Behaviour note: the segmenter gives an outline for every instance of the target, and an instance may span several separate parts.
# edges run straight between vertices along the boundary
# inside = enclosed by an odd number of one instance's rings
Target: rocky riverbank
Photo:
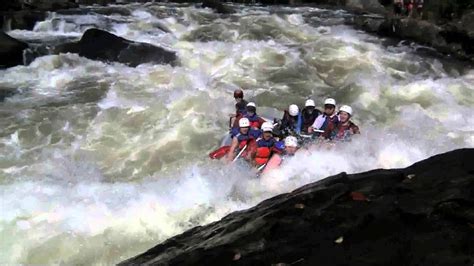
[[[365,31],[379,35],[411,40],[421,44],[433,47],[439,52],[474,62],[474,3],[459,1],[452,1],[447,4],[440,0],[426,1],[424,9],[423,18],[418,19],[403,17],[396,17],[391,14],[391,1],[371,0],[312,0],[304,1],[276,0],[270,1],[262,0],[262,4],[311,4],[341,7],[351,11],[354,15],[347,23]],[[51,1],[41,0],[28,1],[22,0],[7,0],[0,3],[0,25],[4,31],[15,29],[21,29],[32,30],[36,22],[45,19],[49,11],[53,11],[69,9],[76,9],[81,5],[100,4],[98,5],[117,4],[136,1],[99,0],[95,1],[89,0],[55,0]],[[213,0],[205,0],[201,6],[211,8],[223,14],[233,13],[233,9],[219,1]],[[0,64],[4,67],[14,66],[23,62],[23,58],[14,54],[14,61],[10,55],[8,61],[1,60]],[[368,12],[380,16],[367,16]],[[5,52],[2,47],[0,47],[0,52]],[[245,3],[247,1],[235,1]]]
[[[454,56],[458,58],[468,60],[474,63],[474,10],[464,13],[461,18],[440,24],[432,21],[405,17],[399,17],[391,16],[387,17],[359,16],[354,17],[349,23],[360,29],[383,36],[399,38],[413,41],[423,45],[431,46],[441,53]]]
[[[462,149],[435,156],[403,169],[377,170],[351,175],[343,173],[300,188],[292,192],[269,199],[250,209],[233,213],[212,224],[196,227],[180,235],[176,236],[119,265],[316,265],[473,265],[474,246],[472,242],[474,238],[474,149]]]

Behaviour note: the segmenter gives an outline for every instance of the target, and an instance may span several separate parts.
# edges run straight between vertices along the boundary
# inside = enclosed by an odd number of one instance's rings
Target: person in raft
[[[278,152],[273,154],[270,159],[267,163],[264,170],[263,171],[263,175],[271,170],[278,168],[284,161],[284,160],[289,158],[295,155],[295,154],[298,150],[298,141],[296,137],[292,136],[289,136],[284,139],[284,148],[280,155]]]
[[[295,104],[291,104],[288,109],[284,111],[284,114],[280,122],[279,131],[285,136],[299,134],[301,133],[302,121],[302,119],[301,114],[297,105]]]
[[[339,120],[337,115],[336,112],[336,101],[332,98],[327,98],[324,102],[324,113],[318,116],[311,127],[310,126],[308,130],[310,134],[311,133],[316,132],[316,135],[322,135],[317,131],[325,131],[328,126],[335,126],[337,125]]]
[[[281,148],[280,150],[277,144],[278,142],[273,136],[273,122],[264,122],[261,128],[262,132],[262,136],[256,140],[256,151],[254,157],[254,165],[258,167],[266,164],[274,152],[275,153],[281,153]]]
[[[230,124],[231,126],[235,124],[236,120],[237,120],[244,116],[246,112],[246,107],[248,103],[244,98],[244,94],[242,90],[237,88],[234,92],[234,98],[236,102],[235,105],[235,112],[234,114],[230,114]]]
[[[338,114],[339,118],[339,124],[330,124],[323,134],[324,138],[337,141],[350,141],[352,135],[356,134],[360,134],[359,127],[350,120],[353,114],[353,111],[351,107],[347,105],[344,105],[340,107]]]
[[[260,130],[255,130],[250,128],[250,122],[248,118],[241,118],[238,123],[239,123],[239,129],[236,131],[233,129],[231,133],[232,135],[232,142],[228,153],[226,157],[227,161],[229,162],[233,161],[237,153],[246,147],[252,141],[256,139],[260,136]],[[242,156],[245,157],[247,156]]]
[[[305,108],[301,111],[302,123],[301,133],[307,134],[309,129],[313,124],[316,119],[321,113],[318,109],[316,109],[314,100],[311,99],[307,99],[305,103]]]
[[[250,122],[250,127],[256,130],[260,129],[265,120],[258,115],[257,114],[256,104],[253,102],[249,102],[246,106],[246,113],[243,117],[247,118]]]

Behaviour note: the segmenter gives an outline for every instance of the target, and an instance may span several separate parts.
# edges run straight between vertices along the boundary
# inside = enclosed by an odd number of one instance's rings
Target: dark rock
[[[384,7],[380,4],[378,0],[347,0],[345,4],[348,9],[372,13],[376,13],[383,14],[386,12]]]
[[[16,89],[9,88],[3,87],[0,86],[0,102],[4,101],[5,99],[6,98],[11,96],[18,92],[16,90]]]
[[[233,8],[230,7],[217,0],[204,0],[202,3],[202,7],[205,8],[209,8],[214,9],[217,13],[224,14],[228,14],[235,13],[235,9],[234,11]]]
[[[109,4],[115,3],[117,1],[113,0],[78,0],[75,2],[81,5],[96,5],[94,4],[105,6]]]
[[[21,0],[2,0],[4,1],[0,1],[0,11],[8,11],[21,10],[23,1]]]
[[[121,265],[351,265],[473,265],[474,261],[474,222],[474,149],[462,149],[435,156],[404,169],[386,170],[376,170],[354,175],[340,174],[264,201],[251,209],[232,213],[221,220],[202,227],[196,227],[170,239],[133,258],[121,263]]]
[[[19,29],[26,30],[32,30],[38,21],[42,21],[46,19],[47,15],[44,11],[24,10],[20,11],[12,12],[7,12],[3,13],[3,18],[6,23],[3,27],[7,30]]]
[[[450,1],[442,0],[430,0],[425,2],[423,9],[423,17],[438,24],[443,24],[451,20],[461,17],[465,12],[474,8],[474,1],[470,0],[448,0]]]
[[[23,51],[28,48],[28,45],[25,43],[15,39],[10,36],[2,31],[0,31],[0,68],[9,67],[23,64]]]
[[[359,29],[372,33],[378,33],[382,24],[384,23],[384,18],[376,18],[361,16],[355,16],[353,20],[354,26]]]
[[[465,13],[461,19],[460,24],[461,22],[461,27],[466,30],[466,32],[469,38],[474,39],[474,10],[469,10],[471,11]]]
[[[77,5],[74,0],[29,0],[27,1],[23,1],[23,6],[32,9],[34,9],[46,11],[56,11],[56,10],[72,8],[78,7],[78,3]]]
[[[47,17],[46,11],[54,11],[71,8],[76,8],[80,6],[73,0],[2,0],[0,4],[0,18],[1,26],[4,30],[21,29],[31,30],[37,21],[42,21]]]
[[[67,43],[56,47],[54,53],[76,53],[87,58],[95,60],[99,60],[108,62],[113,61],[123,63],[134,67],[140,64],[147,63],[168,64],[172,64],[176,63],[177,57],[175,53],[150,44],[133,42],[117,36],[108,32],[97,29],[88,29],[83,35],[80,41],[71,43]]]
[[[445,54],[452,54],[463,59],[474,60],[474,38],[470,37],[468,29],[462,27],[462,24],[458,23],[450,23],[443,25],[437,25],[428,21],[409,18],[390,18],[392,19],[387,19],[380,24],[378,34],[388,36],[412,40],[422,44],[430,46]],[[365,27],[359,27],[363,29]]]

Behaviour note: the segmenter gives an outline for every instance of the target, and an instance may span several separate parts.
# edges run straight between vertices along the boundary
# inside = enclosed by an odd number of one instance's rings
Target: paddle
[[[267,163],[266,163],[262,165],[257,168],[257,172],[260,172],[261,171],[266,167]]]
[[[247,147],[247,145],[245,145],[233,160],[232,162],[235,162],[242,154],[246,149]]]

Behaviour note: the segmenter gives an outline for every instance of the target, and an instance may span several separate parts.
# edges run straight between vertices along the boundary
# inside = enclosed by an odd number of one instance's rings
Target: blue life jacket
[[[330,121],[331,121],[336,125],[338,124],[339,120],[338,116],[336,115],[335,114],[332,118],[329,116],[325,115],[325,120],[322,126],[321,126],[320,130],[326,130],[327,126],[328,126]]]
[[[284,141],[277,141],[274,145],[275,148],[281,151],[283,151],[285,147]]]
[[[261,138],[257,140],[257,147],[264,147],[271,148],[275,145],[276,141],[273,137],[268,140],[264,140],[266,139]]]
[[[241,134],[239,128],[232,128],[231,131],[231,137],[237,137],[237,138],[239,142],[244,141],[250,139],[256,139],[261,136],[261,131],[259,130],[249,129],[248,133],[246,134]]]

